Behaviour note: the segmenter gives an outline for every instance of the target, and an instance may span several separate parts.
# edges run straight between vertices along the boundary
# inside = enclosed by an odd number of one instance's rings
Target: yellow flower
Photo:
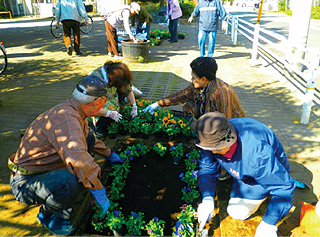
[[[163,118],[163,123],[167,125],[168,123],[169,125],[169,119],[166,117]]]
[[[157,111],[156,113],[155,111],[154,116],[157,117],[158,115]]]
[[[177,122],[181,125],[184,123],[182,122],[184,121],[180,120]]]
[[[174,124],[176,124],[176,121],[173,119],[171,119],[170,122]]]

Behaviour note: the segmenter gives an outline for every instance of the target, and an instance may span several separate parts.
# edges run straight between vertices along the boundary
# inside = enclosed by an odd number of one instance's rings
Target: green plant
[[[131,212],[131,214],[128,219],[126,223],[127,229],[128,231],[127,236],[141,236],[141,230],[143,230],[146,222],[143,220],[144,216],[144,214],[140,212],[136,213],[137,212]]]
[[[122,225],[126,224],[126,221],[124,216],[121,211],[115,210],[114,211],[108,212],[106,218],[106,225],[112,230],[118,230],[122,228]]]
[[[183,17],[189,17],[193,11],[195,7],[195,3],[194,5],[193,1],[185,1],[182,3],[180,3],[180,6],[182,11]]]
[[[119,124],[115,122],[111,122],[107,127],[108,134],[116,134],[118,131]]]
[[[189,205],[185,204],[181,207],[182,211],[180,213],[177,217],[178,221],[177,220],[175,227],[173,228],[174,234],[173,232],[173,236],[195,236],[196,234],[194,230],[194,223],[196,222],[197,214],[192,205]]]
[[[141,129],[140,131],[145,134],[150,134],[153,129],[153,127],[151,123],[142,123],[141,125]]]
[[[138,116],[134,118],[129,122],[128,132],[129,131],[131,133],[136,133],[140,132],[141,125],[143,122],[143,120]]]
[[[187,203],[191,203],[196,199],[200,197],[200,192],[198,190],[190,188],[188,185],[187,187],[185,187],[181,190],[182,192],[182,196],[181,200],[183,200],[187,202]]]
[[[153,147],[153,151],[154,149],[155,153],[160,155],[161,157],[165,155],[167,148],[166,146],[163,146],[161,142],[156,143]]]
[[[188,171],[194,171],[198,166],[198,160],[200,157],[200,151],[198,150],[194,150],[184,156],[187,158],[185,159],[186,169]]]
[[[311,17],[312,19],[316,19],[320,20],[320,6],[315,6],[317,7],[312,7]]]
[[[146,224],[145,229],[147,232],[149,236],[163,236],[164,234],[165,221],[161,220],[157,217],[155,217],[152,219]]]
[[[145,145],[141,142],[136,145],[136,149],[140,152],[140,155],[144,155],[148,153],[149,151],[150,153],[150,151],[149,147]]]
[[[139,56],[137,60],[138,60],[139,63],[143,63],[145,59],[143,58],[145,57]]]
[[[171,145],[170,148],[170,153],[172,157],[183,157],[184,151],[183,147],[183,143],[178,143],[178,145],[174,146],[176,145]]]

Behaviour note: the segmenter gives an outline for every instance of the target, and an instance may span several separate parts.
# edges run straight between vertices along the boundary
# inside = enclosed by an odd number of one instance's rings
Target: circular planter
[[[150,41],[149,40],[145,42],[144,41],[140,41],[137,43],[132,42],[134,41],[128,40],[123,40],[121,41],[122,47],[122,51],[125,61],[130,62],[141,62],[142,57],[143,58],[143,62],[146,62],[148,59],[150,45]]]

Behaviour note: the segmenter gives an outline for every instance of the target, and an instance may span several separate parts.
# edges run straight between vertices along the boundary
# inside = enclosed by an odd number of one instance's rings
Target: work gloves
[[[138,115],[137,106],[135,102],[132,106],[131,115],[132,120],[134,118]]]
[[[147,112],[149,112],[151,114],[155,113],[153,111],[159,107],[158,103],[156,102],[150,105],[142,111],[146,113]]]
[[[202,201],[198,206],[197,212],[199,225],[199,232],[202,232],[206,223],[213,217],[214,207],[214,201],[213,197],[211,197],[207,196],[209,197],[204,197]]]
[[[113,166],[121,163],[126,159],[122,159],[118,154],[113,151],[112,151],[111,155],[106,157],[106,158],[110,163]]]
[[[266,222],[262,221],[261,221],[256,230],[255,237],[277,237],[277,227],[274,225],[267,224]]]
[[[228,22],[226,21],[222,21],[222,29],[223,31],[227,30],[228,26]]]
[[[146,29],[147,25],[147,23],[145,22],[141,25],[141,29]]]
[[[103,218],[106,214],[110,206],[110,202],[106,194],[106,191],[104,187],[102,189],[98,190],[90,190],[91,194],[93,195],[97,203],[101,208],[102,210],[102,214],[101,212],[100,218]]]
[[[106,115],[105,117],[108,117],[112,119],[116,122],[118,123],[123,117],[119,112],[115,111],[113,111],[109,110]]]
[[[190,16],[188,20],[188,23],[191,23],[193,20],[193,16]]]

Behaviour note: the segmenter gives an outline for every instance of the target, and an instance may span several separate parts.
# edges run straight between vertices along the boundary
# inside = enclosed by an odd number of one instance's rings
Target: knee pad
[[[261,200],[254,200],[239,198],[231,198],[229,201],[227,209],[228,214],[233,218],[236,219],[240,220],[244,220],[251,216],[254,212],[255,213],[261,204],[266,198],[265,198]]]

